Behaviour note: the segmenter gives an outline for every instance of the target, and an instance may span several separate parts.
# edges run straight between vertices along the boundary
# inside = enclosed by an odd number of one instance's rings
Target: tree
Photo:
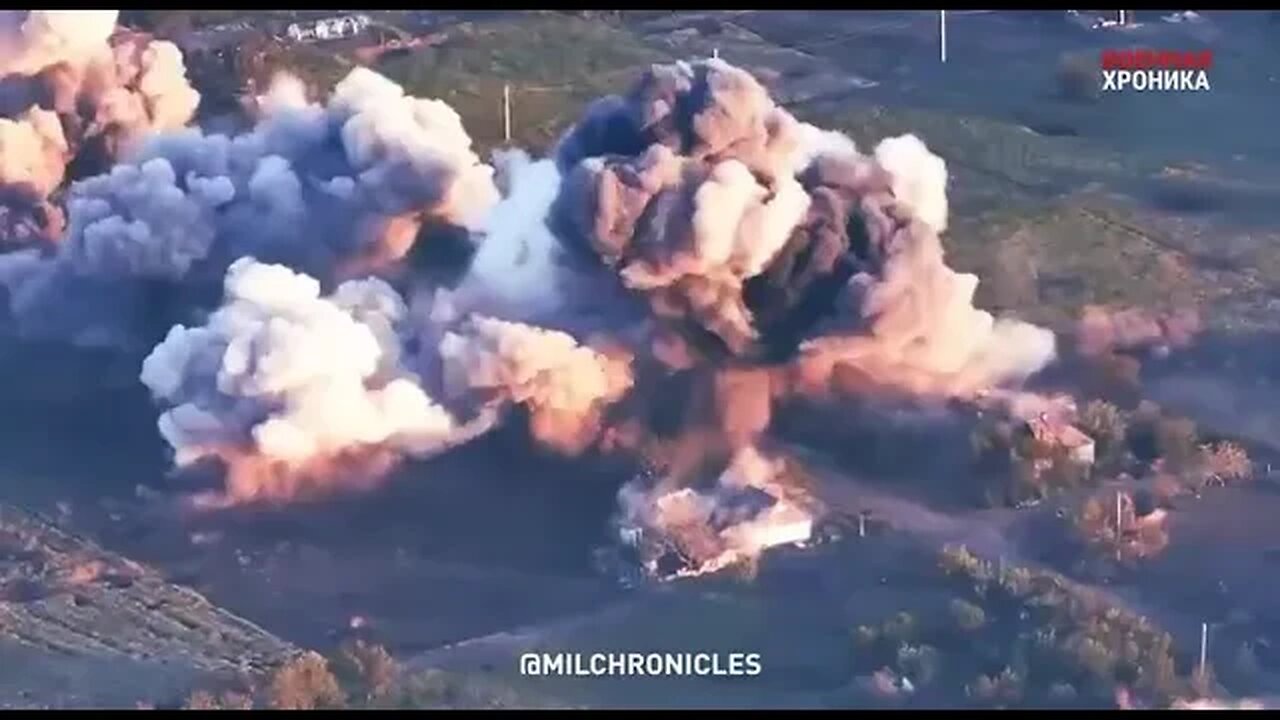
[[[279,668],[272,677],[269,686],[269,705],[274,709],[335,709],[345,706],[345,697],[325,658],[314,652],[308,652],[294,658]]]
[[[400,673],[400,668],[383,646],[367,644],[362,639],[343,645],[334,661],[334,673],[349,694],[367,701],[373,701],[385,696],[390,692]]]
[[[1127,423],[1122,413],[1114,404],[1101,400],[1092,400],[1080,412],[1079,427],[1094,440],[1099,461],[1108,464],[1115,462],[1124,452],[1126,447]]]
[[[251,697],[247,694],[238,693],[233,691],[225,691],[217,694],[204,690],[195,690],[184,704],[182,709],[197,710],[248,710],[253,709],[253,702]]]
[[[1200,446],[1195,424],[1190,419],[1165,417],[1158,420],[1155,425],[1154,431],[1156,451],[1170,469],[1177,471],[1189,468],[1198,455]]]
[[[986,615],[982,608],[961,598],[956,598],[951,601],[949,607],[952,618],[960,629],[966,632],[971,632],[981,629],[986,623]]]
[[[1235,443],[1225,441],[1200,447],[1200,463],[1205,481],[1226,484],[1237,482],[1248,479],[1252,473],[1252,463],[1243,447]]]

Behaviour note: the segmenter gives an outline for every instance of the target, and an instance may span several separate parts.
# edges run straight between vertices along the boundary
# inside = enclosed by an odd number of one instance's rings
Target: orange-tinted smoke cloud
[[[1163,312],[1140,308],[1117,308],[1091,304],[1084,308],[1077,326],[1078,351],[1084,356],[1097,357],[1113,352],[1155,348],[1171,349],[1185,347],[1201,329],[1199,313],[1190,307]]]

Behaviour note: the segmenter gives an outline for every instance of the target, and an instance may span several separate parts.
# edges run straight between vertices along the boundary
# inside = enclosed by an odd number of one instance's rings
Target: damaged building
[[[1082,467],[1091,467],[1096,461],[1095,443],[1092,438],[1070,423],[1049,413],[1043,413],[1026,421],[1023,427],[1023,432],[1041,451],[1041,455],[1055,456],[1060,454],[1070,461]]]
[[[622,517],[616,523],[616,533],[622,547],[597,559],[607,573],[620,577],[626,585],[630,566],[639,569],[641,575],[661,579],[715,572],[757,557],[764,549],[807,542],[813,537],[814,521],[811,513],[760,488],[746,487],[719,487],[708,493],[688,488],[672,491],[656,499],[654,516],[662,519],[658,528],[639,516]]]

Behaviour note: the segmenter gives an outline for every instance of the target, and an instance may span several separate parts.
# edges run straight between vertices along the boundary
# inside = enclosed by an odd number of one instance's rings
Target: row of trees
[[[899,613],[877,626],[862,626],[853,631],[864,687],[899,699],[910,693],[950,703],[960,696],[979,707],[1115,707],[1118,693],[1132,692],[1146,704],[1165,706],[1194,692],[1187,675],[1176,667],[1171,637],[1145,620],[1083,593],[1059,575],[1014,567],[997,567],[959,547],[946,549],[939,560],[945,586],[952,594],[944,613]]]

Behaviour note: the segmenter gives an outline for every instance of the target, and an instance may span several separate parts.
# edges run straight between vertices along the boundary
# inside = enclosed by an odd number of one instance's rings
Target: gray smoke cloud
[[[250,132],[232,137],[188,129],[158,135],[147,140],[127,162],[71,186],[67,200],[68,230],[42,271],[24,274],[10,285],[11,307],[21,330],[82,342],[126,344],[139,335],[140,295],[179,285],[188,293],[216,288],[226,267],[237,258],[249,256],[301,270],[327,283],[384,269],[400,260],[414,244],[425,221],[474,229],[497,198],[490,167],[479,162],[456,112],[442,102],[406,96],[398,85],[366,69],[356,69],[340,82],[324,107],[278,93],[266,114]]]
[[[354,69],[323,104],[309,103],[296,80],[282,75],[258,104],[260,116],[252,130],[234,137],[181,129],[150,137],[111,171],[74,183],[66,195],[67,230],[54,252],[5,255],[0,270],[19,329],[78,342],[126,345],[173,326],[144,362],[140,376],[163,409],[158,427],[181,465],[214,456],[228,465],[227,487],[212,503],[279,501],[373,483],[400,458],[430,456],[481,435],[505,417],[520,417],[539,444],[569,455],[622,440],[630,426],[658,425],[649,411],[664,404],[681,410],[664,436],[673,440],[660,484],[634,483],[623,492],[623,517],[686,543],[701,532],[695,565],[712,569],[806,537],[815,513],[781,467],[758,451],[778,396],[890,391],[912,397],[971,399],[1019,382],[1054,357],[1053,334],[973,307],[977,278],[947,267],[941,237],[948,223],[946,164],[914,136],[889,137],[865,155],[846,136],[797,121],[747,72],[714,60],[653,67],[626,96],[601,99],[563,139],[554,158],[535,160],[516,150],[482,164],[456,113],[442,102],[409,97],[394,83],[366,69]],[[408,250],[430,244],[442,225],[477,239],[463,276],[447,287],[415,277],[399,290],[373,275],[407,269]]]
[[[55,241],[63,231],[57,215],[48,211],[48,198],[59,188],[73,159],[85,167],[104,168],[136,147],[147,134],[182,128],[192,119],[200,97],[187,81],[182,55],[175,45],[138,34],[115,34],[117,11],[0,11],[0,117],[0,151],[5,157],[0,177],[5,215],[22,217],[6,223],[22,227],[0,227],[5,244],[28,244],[33,241]]]
[[[647,298],[656,318],[680,329],[703,354],[754,360],[793,356],[801,385],[828,390],[836,372],[910,394],[964,395],[1024,378],[1054,358],[1053,334],[1014,320],[997,320],[971,303],[978,278],[947,268],[940,236],[947,228],[946,164],[913,135],[884,139],[868,157],[842,136],[801,123],[775,104],[752,75],[719,60],[654,67],[626,97],[598,101],[558,146],[558,161],[569,172],[554,209],[553,224],[568,244],[593,254],[626,288]]]

